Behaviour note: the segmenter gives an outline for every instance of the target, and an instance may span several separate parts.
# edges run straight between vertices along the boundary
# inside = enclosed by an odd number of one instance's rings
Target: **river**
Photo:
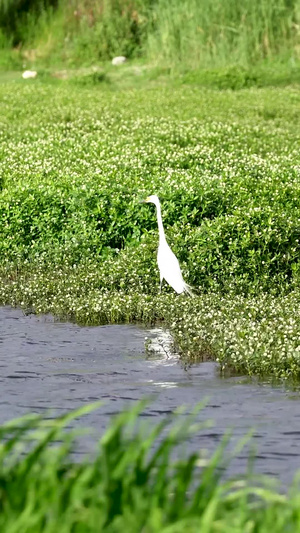
[[[207,406],[198,414],[200,420],[213,419],[215,423],[214,427],[197,434],[190,439],[187,449],[196,450],[203,448],[213,451],[227,429],[233,428],[232,445],[250,429],[254,428],[253,444],[256,450],[255,471],[275,476],[286,485],[292,481],[296,470],[300,468],[300,390],[286,385],[272,386],[267,382],[241,377],[220,377],[217,365],[211,362],[201,363],[186,369],[176,358],[148,357],[145,351],[145,336],[155,336],[151,331],[131,325],[88,327],[81,327],[75,324],[55,321],[51,316],[24,315],[21,310],[2,306],[0,310],[0,356],[1,374],[0,423],[29,412],[44,413],[51,409],[58,414],[101,399],[105,405],[83,418],[80,424],[93,428],[97,435],[101,435],[108,423],[109,417],[145,396],[154,396],[144,413],[151,424],[183,404],[191,408],[203,399],[208,397]],[[246,469],[248,453],[246,449],[231,463],[230,474],[243,473]],[[93,444],[93,436],[87,436],[85,446]]]

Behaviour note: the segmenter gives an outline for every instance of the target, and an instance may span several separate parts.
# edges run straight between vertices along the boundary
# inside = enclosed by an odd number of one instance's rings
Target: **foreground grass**
[[[183,454],[181,443],[201,428],[192,424],[193,417],[181,417],[181,421],[174,424],[176,417],[166,418],[152,428],[138,421],[137,416],[145,404],[140,404],[133,409],[114,417],[98,445],[93,457],[80,462],[74,461],[72,453],[75,444],[74,432],[64,428],[81,414],[89,412],[90,406],[54,420],[44,420],[34,415],[11,421],[0,427],[1,438],[0,459],[1,481],[0,503],[1,507],[0,520],[1,530],[10,533],[21,531],[25,533],[79,533],[99,531],[117,532],[122,531],[153,533],[157,532],[176,533],[181,531],[214,533],[221,532],[236,533],[298,531],[300,525],[299,496],[295,485],[286,495],[277,493],[265,479],[251,479],[247,476],[224,480],[224,471],[228,465],[229,454],[226,450],[226,438],[209,460],[203,450],[191,455]]]
[[[299,309],[299,201],[300,183],[298,153],[300,96],[297,88],[248,90],[215,92],[195,87],[168,87],[153,84],[139,89],[119,90],[114,86],[36,81],[32,83],[3,82],[0,86],[1,143],[0,242],[0,302],[40,312],[48,312],[86,324],[131,321],[151,323],[163,321],[172,332],[182,355],[192,358],[216,358],[223,368],[232,367],[242,372],[299,377],[300,330]],[[156,192],[161,198],[167,237],[182,265],[185,277],[199,293],[192,299],[174,295],[167,287],[158,297],[158,274],[156,264],[157,230],[155,212],[150,206],[140,206],[139,199]]]

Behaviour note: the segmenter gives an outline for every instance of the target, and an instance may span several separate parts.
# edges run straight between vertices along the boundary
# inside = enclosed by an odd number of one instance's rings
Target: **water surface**
[[[209,398],[207,405],[199,415],[200,419],[214,419],[215,426],[192,438],[189,443],[190,450],[205,448],[212,451],[228,428],[233,427],[233,444],[251,428],[255,427],[254,442],[257,452],[255,471],[276,476],[284,483],[290,483],[296,470],[300,468],[300,393],[285,386],[273,387],[269,384],[239,377],[220,378],[217,365],[213,363],[203,363],[186,370],[176,359],[149,359],[144,351],[145,336],[149,336],[149,332],[134,326],[81,327],[74,324],[57,322],[51,317],[25,316],[21,310],[0,307],[0,423],[29,412],[43,413],[53,408],[58,413],[99,400],[105,401],[105,406],[82,419],[82,425],[92,427],[98,435],[102,434],[111,416],[146,395],[155,395],[145,413],[150,423],[157,421],[162,415],[173,412],[181,404],[193,407],[205,398]],[[247,453],[243,451],[231,466],[231,474],[244,473],[247,463]],[[90,445],[94,442],[92,436],[86,436]]]

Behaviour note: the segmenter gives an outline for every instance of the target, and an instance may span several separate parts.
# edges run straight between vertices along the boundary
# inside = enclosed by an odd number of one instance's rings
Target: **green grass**
[[[63,64],[69,67],[95,64],[112,59],[116,55],[124,55],[131,59],[141,58],[148,64],[160,65],[179,70],[188,70],[224,68],[235,66],[246,68],[267,61],[282,63],[284,70],[290,66],[299,68],[299,4],[297,0],[245,0],[238,4],[232,0],[79,0],[31,0],[27,2],[7,0],[0,0],[0,49],[13,45],[19,52],[20,57],[27,68]]]
[[[90,412],[91,406],[52,420],[32,415],[6,423],[0,427],[1,440],[0,455],[1,488],[0,497],[0,530],[10,533],[21,531],[25,533],[85,533],[98,531],[117,532],[123,531],[153,533],[176,533],[181,531],[215,533],[221,532],[236,533],[298,531],[300,523],[299,496],[296,483],[285,493],[280,493],[269,480],[246,473],[234,479],[224,475],[232,457],[243,448],[243,442],[239,443],[231,454],[227,451],[228,436],[209,457],[204,449],[190,455],[184,451],[183,445],[187,438],[209,426],[205,423],[195,425],[195,416],[175,416],[166,418],[152,427],[137,418],[146,403],[139,403],[130,411],[121,413],[113,418],[91,457],[87,457],[80,462],[75,460],[72,451],[76,449],[75,432],[64,429],[82,414]]]
[[[181,355],[191,360],[212,358],[220,361],[220,366],[251,374],[272,374],[278,377],[299,377],[300,320],[299,261],[299,193],[300,183],[298,155],[299,121],[299,92],[297,88],[226,91],[219,92],[190,86],[167,86],[153,82],[137,89],[131,86],[119,91],[117,84],[48,81],[3,81],[0,87],[1,144],[0,241],[0,302],[89,324],[121,322],[164,323],[172,332]],[[158,273],[156,264],[157,230],[155,210],[138,202],[152,192],[159,194],[168,241],[180,260],[185,278],[197,290],[197,296],[191,299],[175,295],[168,287],[158,296]]]
[[[221,1],[207,0],[157,0],[155,13],[156,17],[153,29],[148,35],[148,56],[154,60],[162,60],[172,65],[182,64],[189,69],[193,69],[197,66],[218,68],[236,64],[245,66],[254,64],[264,58],[285,54],[289,50],[288,54],[289,58],[294,55],[297,36],[293,25],[298,15],[296,2],[288,3],[284,0],[247,0],[238,4],[230,0]]]

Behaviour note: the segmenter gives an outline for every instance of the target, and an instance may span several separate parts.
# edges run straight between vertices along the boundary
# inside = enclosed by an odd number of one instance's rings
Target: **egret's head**
[[[157,195],[151,195],[147,197],[144,201],[146,203],[154,203],[156,206],[159,202],[159,200]]]

